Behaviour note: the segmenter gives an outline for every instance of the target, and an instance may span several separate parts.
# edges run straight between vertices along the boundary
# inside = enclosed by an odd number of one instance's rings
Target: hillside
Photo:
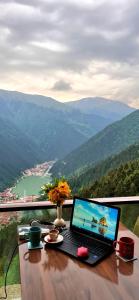
[[[39,150],[32,140],[28,138],[25,134],[26,133],[21,132],[12,122],[3,120],[4,119],[0,117],[0,189],[1,191],[6,187],[12,183],[13,183],[16,177],[20,174],[21,170],[23,170],[34,165],[35,163],[40,162],[41,162],[41,158],[39,154]]]
[[[56,162],[51,171],[52,171],[53,176],[64,175],[68,176],[75,173],[75,171],[77,175],[84,168],[91,166],[90,165],[94,166],[99,162],[109,157],[108,156],[117,154],[131,145],[139,142],[139,110],[135,111],[121,120],[114,123],[108,126],[103,130],[90,139],[85,143],[73,151],[62,160]]]
[[[74,108],[78,109],[82,112],[89,114],[93,113],[94,114],[107,118],[111,119],[111,122],[113,122],[120,119],[134,111],[135,109],[130,107],[126,104],[122,103],[118,101],[113,100],[109,100],[101,97],[88,97],[90,98],[85,98],[75,101],[73,101],[67,102],[67,105]]]
[[[135,144],[128,147],[128,148],[116,155],[108,157],[107,159],[99,163],[94,167],[91,167],[89,168],[80,175],[78,176],[72,176],[69,180],[69,181],[73,191],[77,193],[80,188],[84,186],[89,186],[93,184],[93,182],[101,178],[102,176],[106,175],[109,171],[119,167],[122,163],[126,163],[126,162],[134,160],[138,158],[139,158],[139,144]]]
[[[120,167],[115,169],[111,171],[105,176],[104,176],[99,180],[94,182],[94,184],[89,187],[89,190],[86,186],[85,190],[86,196],[88,192],[88,196],[89,198],[92,194],[94,198],[95,197],[104,197],[125,196],[132,196],[139,195],[139,159],[137,159],[123,164],[121,164]],[[84,194],[83,190],[82,189],[82,194]]]

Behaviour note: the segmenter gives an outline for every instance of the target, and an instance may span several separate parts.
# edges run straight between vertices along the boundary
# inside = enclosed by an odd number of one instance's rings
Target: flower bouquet
[[[71,191],[71,190],[66,180],[64,179],[56,179],[55,178],[54,183],[44,184],[41,188],[43,197],[45,197],[51,202],[57,205],[57,218],[54,222],[55,225],[58,226],[64,226],[65,224],[65,222],[62,218],[62,206],[65,200],[66,199],[70,197]]]

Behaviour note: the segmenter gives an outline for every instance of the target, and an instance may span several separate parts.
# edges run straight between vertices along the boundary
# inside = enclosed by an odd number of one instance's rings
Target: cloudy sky
[[[50,0],[0,0],[0,89],[15,90],[28,93],[33,93],[49,96],[61,101],[74,100],[90,96],[99,96],[122,101],[128,104],[139,108],[139,4],[139,0]]]

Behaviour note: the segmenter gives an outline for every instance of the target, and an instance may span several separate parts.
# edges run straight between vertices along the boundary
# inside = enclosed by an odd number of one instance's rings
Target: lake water
[[[24,177],[19,180],[16,185],[17,186],[13,188],[12,191],[14,193],[20,197],[23,197],[29,195],[39,195],[39,191],[40,191],[42,185],[51,181],[51,175],[48,174],[44,176],[30,176]]]

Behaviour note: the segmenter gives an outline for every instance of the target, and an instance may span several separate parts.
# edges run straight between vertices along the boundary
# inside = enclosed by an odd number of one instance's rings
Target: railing
[[[51,209],[56,207],[55,205],[48,201],[40,201],[24,203],[18,203],[18,199],[17,202],[17,203],[0,204],[0,212],[17,211],[28,210],[33,209],[31,210],[42,209]],[[89,200],[95,200],[100,202],[114,205],[133,204],[139,204],[139,196],[131,196],[129,197],[118,197],[100,198],[92,198]],[[67,207],[71,207],[73,203],[73,200],[71,199],[69,200],[65,200],[64,204],[62,205],[66,208]]]
[[[13,203],[0,204],[0,212],[16,211],[29,210],[46,209],[51,209],[56,207],[57,206],[48,201],[40,201],[24,203],[20,203],[19,204],[17,199],[17,204]],[[71,207],[73,203],[73,200],[65,200],[64,205],[62,206],[67,207]]]
[[[101,198],[93,198],[89,200],[95,200],[100,202],[103,203],[120,206],[121,208],[121,221],[131,230],[133,230],[135,222],[136,222],[137,218],[139,215],[139,196],[132,196],[128,197],[121,197]],[[22,203],[21,201],[19,204],[17,199],[17,203],[6,203],[0,204],[0,213],[4,212],[8,214],[8,212],[17,212],[30,211],[30,216],[32,211],[32,218],[36,217],[36,213],[38,210],[41,211],[48,210],[56,208],[56,205],[55,205],[48,201],[42,201]],[[63,207],[63,211],[67,211],[66,215],[65,213],[67,219],[70,218],[70,214],[68,212],[71,212],[71,210],[67,210],[67,208],[71,208],[73,203],[72,199],[65,201]],[[0,226],[1,224],[1,213],[0,215]],[[27,217],[26,220],[28,221]],[[50,215],[49,212],[48,215]],[[34,211],[34,216],[33,214]],[[47,213],[46,216],[47,218]]]

